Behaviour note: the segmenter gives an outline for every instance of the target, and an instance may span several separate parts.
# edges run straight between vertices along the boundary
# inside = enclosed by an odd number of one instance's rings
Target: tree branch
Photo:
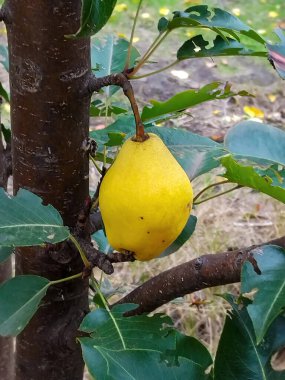
[[[127,316],[151,312],[160,306],[176,298],[205,288],[235,283],[240,281],[240,274],[243,263],[248,260],[252,263],[256,272],[261,273],[253,256],[255,249],[263,245],[274,244],[285,248],[285,236],[256,246],[252,246],[244,249],[214,254],[210,254],[202,256],[173,268],[166,271],[149,280],[124,297],[114,305],[125,303],[134,303],[140,305],[136,309],[126,314]]]
[[[144,126],[142,122],[132,86],[126,74],[122,73],[115,73],[99,78],[94,77],[96,76],[92,76],[89,81],[88,90],[89,93],[98,92],[102,88],[106,86],[113,85],[118,86],[122,88],[124,93],[128,98],[130,102],[134,114],[136,125],[136,134],[135,141],[145,141],[148,137],[144,132]]]

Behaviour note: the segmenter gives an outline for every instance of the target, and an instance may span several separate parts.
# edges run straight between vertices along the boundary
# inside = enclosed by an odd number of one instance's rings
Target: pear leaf
[[[247,262],[243,265],[241,280],[243,293],[248,293],[254,291],[253,302],[247,306],[248,312],[253,324],[258,344],[261,342],[272,323],[285,307],[285,280],[284,276],[285,268],[285,250],[280,247],[269,245],[267,246],[257,248],[254,256],[258,267],[261,271],[261,275],[256,273],[251,263]]]
[[[51,205],[43,206],[41,198],[30,192],[24,189],[20,189],[15,197],[10,197],[4,190],[0,188],[0,207],[1,211],[0,218],[0,246],[26,246],[39,245],[45,243],[56,243],[67,239],[69,235],[69,231],[68,227],[63,226],[63,221],[58,211]]]
[[[88,314],[83,321],[80,328],[84,333],[89,333],[90,337],[79,338],[83,353],[84,360],[91,375],[96,378],[110,378],[121,380],[128,380],[161,379],[191,378],[197,380],[206,380],[205,370],[211,363],[211,358],[205,347],[194,338],[183,336],[174,330],[170,318],[161,314],[156,314],[151,317],[144,315],[125,318],[123,314],[137,306],[127,304],[114,306],[111,311],[100,308]]]
[[[77,37],[75,38],[84,37],[88,37],[93,35],[97,33],[104,27],[108,20],[111,16],[114,8],[116,4],[117,0],[110,0],[106,1],[98,0],[82,0],[82,5],[80,26],[79,30],[73,35],[70,37]]]
[[[43,277],[32,275],[24,275],[20,276],[17,276],[3,283],[0,287],[0,302],[1,306],[0,311],[0,335],[5,336],[16,336],[23,330],[36,311],[42,298],[43,298],[50,284],[50,281]]]

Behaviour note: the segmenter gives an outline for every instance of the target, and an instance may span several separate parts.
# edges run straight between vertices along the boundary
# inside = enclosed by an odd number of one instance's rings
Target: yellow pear
[[[108,239],[112,247],[121,252],[131,251],[138,260],[150,260],[160,255],[181,233],[189,217],[193,200],[193,193],[190,181],[185,172],[163,142],[157,135],[150,133],[145,141],[141,142],[128,139],[123,145],[113,164],[106,174],[102,182],[99,195],[99,204]]]

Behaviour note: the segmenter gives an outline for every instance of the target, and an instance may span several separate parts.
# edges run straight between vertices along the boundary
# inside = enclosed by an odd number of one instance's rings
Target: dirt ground
[[[284,83],[279,77],[270,64],[264,59],[252,59],[247,58],[232,58],[211,60],[206,58],[193,60],[192,62],[185,61],[180,63],[175,69],[149,77],[143,78],[135,82],[134,85],[138,98],[146,102],[150,99],[166,100],[177,92],[189,89],[197,89],[210,82],[219,81],[224,84],[228,81],[232,86],[232,91],[246,90],[254,97],[240,97],[238,96],[223,100],[210,101],[189,109],[191,116],[185,116],[173,122],[174,125],[189,128],[191,131],[208,136],[225,133],[227,130],[238,122],[250,118],[244,111],[244,106],[253,106],[261,110],[264,114],[263,122],[284,128],[284,120],[285,116],[284,103]],[[172,74],[176,72],[181,75],[188,75],[188,79],[180,79]],[[231,66],[235,66],[235,72],[231,72]],[[161,64],[163,67],[167,62]]]

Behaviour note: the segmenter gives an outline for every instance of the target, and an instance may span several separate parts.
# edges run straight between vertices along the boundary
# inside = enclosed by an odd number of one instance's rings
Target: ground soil
[[[150,98],[162,101],[168,99],[177,92],[189,89],[197,89],[210,82],[218,81],[223,84],[230,83],[234,92],[246,89],[253,97],[242,97],[238,96],[223,100],[210,101],[189,109],[191,116],[186,116],[169,123],[173,125],[189,128],[193,132],[209,136],[223,134],[231,127],[238,122],[250,118],[244,111],[244,106],[254,106],[264,112],[263,122],[274,125],[281,128],[285,128],[284,91],[284,83],[267,60],[263,58],[255,59],[246,57],[242,58],[232,58],[211,60],[206,58],[181,62],[174,70],[183,71],[189,75],[189,79],[180,79],[172,74],[171,70],[149,77],[137,80],[134,84],[137,96],[142,102],[148,102]],[[166,66],[168,62],[160,62],[161,67]]]

